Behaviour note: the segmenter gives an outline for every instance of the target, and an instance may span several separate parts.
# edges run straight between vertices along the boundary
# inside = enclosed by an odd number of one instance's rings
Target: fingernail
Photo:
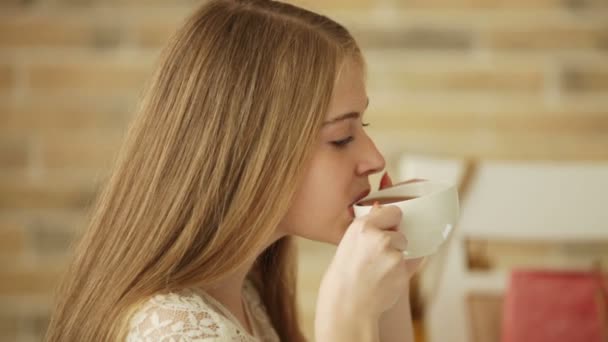
[[[385,171],[382,176],[380,182],[380,186],[379,184],[380,189],[384,188],[384,187],[388,186],[387,175],[388,175],[387,171]]]
[[[392,181],[388,173],[388,171],[385,171],[382,177],[381,176],[380,184],[379,188],[382,189],[387,188],[393,186]]]
[[[375,201],[372,206],[372,210],[378,209],[380,205],[379,202],[380,201]]]

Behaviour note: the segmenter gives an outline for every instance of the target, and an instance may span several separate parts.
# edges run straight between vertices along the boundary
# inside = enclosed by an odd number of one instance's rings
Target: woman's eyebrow
[[[338,116],[330,120],[323,123],[324,126],[329,124],[333,124],[347,119],[357,119],[361,117],[361,113],[359,112],[350,112]],[[369,97],[367,100],[366,109],[369,105]]]
[[[358,112],[348,112],[350,113],[343,114],[337,117],[323,123],[323,125],[333,124],[347,119],[353,119],[358,118],[362,115]]]

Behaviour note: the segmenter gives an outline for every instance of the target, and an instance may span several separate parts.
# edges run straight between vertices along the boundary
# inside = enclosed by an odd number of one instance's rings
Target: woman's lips
[[[354,209],[354,205],[362,199],[369,195],[369,194],[371,191],[370,189],[366,189],[357,196],[354,201],[350,204],[348,208],[351,218],[354,218],[355,216]]]
[[[365,190],[359,194],[351,204],[350,206],[352,206],[354,205],[362,199],[369,195],[369,194],[371,190],[369,189],[367,189]]]

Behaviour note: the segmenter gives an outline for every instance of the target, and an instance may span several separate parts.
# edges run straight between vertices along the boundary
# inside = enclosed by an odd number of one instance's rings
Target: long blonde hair
[[[325,17],[288,4],[272,1],[221,0],[205,2],[178,30],[162,53],[160,63],[144,95],[109,178],[91,211],[90,225],[79,242],[75,254],[57,294],[57,304],[46,335],[46,341],[105,341],[125,339],[130,315],[138,305],[154,294],[210,284],[252,260],[270,239],[287,211],[327,111],[335,81],[346,58],[352,57],[362,62],[360,51],[350,34],[340,25]],[[284,237],[266,249],[257,259],[252,271],[258,275],[258,287],[274,327],[282,341],[304,341],[298,322],[296,306],[295,252],[291,237]]]

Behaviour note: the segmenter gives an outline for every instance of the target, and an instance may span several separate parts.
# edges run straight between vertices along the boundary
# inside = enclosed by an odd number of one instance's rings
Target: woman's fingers
[[[375,207],[371,210],[369,214],[364,217],[365,227],[370,226],[382,230],[394,230],[400,223],[402,219],[402,212],[400,208],[396,206],[392,205],[386,205],[388,206]]]
[[[389,235],[390,239],[390,247],[399,251],[402,252],[406,250],[408,243],[407,239],[404,235],[403,233],[396,231],[384,231],[383,234]]]

